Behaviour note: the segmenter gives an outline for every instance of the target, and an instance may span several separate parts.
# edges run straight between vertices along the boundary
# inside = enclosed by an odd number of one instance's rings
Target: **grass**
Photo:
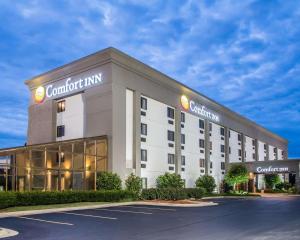
[[[79,202],[77,203],[58,204],[46,205],[27,206],[22,206],[12,207],[0,210],[0,213],[14,212],[19,211],[23,211],[38,210],[53,209],[71,207],[79,207],[95,205],[101,205],[110,203],[108,202]]]

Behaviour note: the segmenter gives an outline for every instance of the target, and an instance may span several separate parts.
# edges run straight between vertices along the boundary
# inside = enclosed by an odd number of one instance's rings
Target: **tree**
[[[273,189],[276,187],[274,186],[278,184],[282,181],[281,180],[278,174],[266,174],[264,178],[265,178],[266,187],[269,188]]]
[[[129,191],[130,191],[134,193],[138,196],[140,193],[142,189],[142,181],[140,177],[136,176],[132,173],[128,176],[128,177],[125,182],[126,189]]]
[[[195,183],[197,188],[203,188],[205,189],[207,193],[212,193],[214,190],[216,186],[215,180],[212,176],[206,175],[199,177],[196,181]]]
[[[242,164],[235,164],[231,166],[227,173],[225,177],[225,181],[228,185],[232,186],[235,191],[236,184],[246,183],[248,180],[248,172],[246,167]]]
[[[157,188],[183,188],[184,186],[184,182],[178,174],[174,173],[165,173],[164,175],[160,175],[156,180]]]
[[[121,188],[121,180],[119,176],[117,174],[109,172],[101,172],[97,177],[97,190],[120,190]]]

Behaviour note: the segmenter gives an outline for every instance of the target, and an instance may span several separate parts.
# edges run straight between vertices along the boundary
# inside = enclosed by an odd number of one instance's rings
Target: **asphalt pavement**
[[[281,198],[230,199],[219,199],[214,201],[220,203],[217,206],[185,208],[175,207],[162,207],[138,205],[112,207],[97,209],[82,210],[15,217],[4,218],[0,219],[0,227],[14,230],[20,233],[16,236],[7,238],[8,239],[53,240],[68,239],[74,240],[91,239],[104,240],[108,239],[153,240],[164,240],[168,239],[177,240],[218,240],[222,239],[235,240],[283,240],[300,240],[300,197],[283,197]]]

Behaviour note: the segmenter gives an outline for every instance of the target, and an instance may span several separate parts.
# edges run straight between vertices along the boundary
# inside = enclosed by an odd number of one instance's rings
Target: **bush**
[[[277,189],[284,190],[289,190],[292,186],[290,183],[286,182],[281,182],[275,185],[276,190]]]
[[[206,191],[202,188],[185,188],[187,189],[179,188],[159,188],[161,189],[155,188],[151,188],[149,189],[143,189],[142,191],[141,198],[145,200],[153,200],[157,199],[162,200],[181,200],[189,198],[193,198],[198,199],[202,198]]]
[[[267,174],[266,173],[265,178],[266,187],[270,189],[274,189],[276,184],[278,184],[282,181],[281,180],[278,174]]]
[[[235,164],[231,166],[225,177],[225,182],[229,185],[233,187],[233,190],[235,190],[235,186],[238,184],[245,183],[248,181],[248,172],[246,167],[242,164]]]
[[[201,188],[205,189],[206,192],[210,194],[211,193],[213,192],[216,186],[215,181],[215,180],[212,176],[206,175],[199,177],[196,181],[195,183],[197,188]]]
[[[132,199],[136,196],[131,192],[123,190],[105,190],[100,191],[75,191],[53,192],[42,192],[38,191],[26,192],[0,192],[0,209],[3,208],[18,206],[25,206],[57,204],[73,203],[78,202],[105,202],[120,201],[126,199]]]
[[[97,177],[97,190],[120,190],[121,188],[121,180],[119,176],[117,174],[109,172],[101,172]]]
[[[137,196],[139,196],[141,192],[142,188],[142,181],[140,177],[133,175],[135,174],[130,174],[126,180],[125,183],[126,187],[126,191],[127,190],[133,193]]]
[[[179,174],[173,173],[165,173],[165,174],[158,177],[156,181],[157,185],[157,188],[183,188],[184,186],[184,182],[181,178]]]

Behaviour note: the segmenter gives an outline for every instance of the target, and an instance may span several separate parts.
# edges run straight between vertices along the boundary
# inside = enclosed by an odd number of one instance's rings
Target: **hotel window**
[[[225,151],[225,145],[222,144],[221,147],[221,152],[224,153]]]
[[[205,166],[205,159],[200,159],[199,162],[200,168],[204,168]]]
[[[204,129],[204,124],[205,126],[204,121],[205,120],[200,119],[199,120],[199,127],[200,129]]]
[[[185,166],[185,156],[181,156],[181,165],[184,166]]]
[[[228,134],[228,138],[232,137],[231,136],[231,131],[229,129]]]
[[[231,154],[231,147],[229,147],[229,154]]]
[[[256,156],[254,152],[252,155],[252,156],[255,161]]]
[[[200,148],[204,148],[205,146],[205,141],[203,139],[199,139],[199,146]]]
[[[265,143],[264,145],[264,150],[266,150],[267,149],[267,145]]]
[[[146,168],[146,164],[141,164],[141,168]]]
[[[147,161],[147,150],[143,149],[141,149],[141,161]]]
[[[182,111],[181,113],[181,122],[184,123],[185,121],[185,115]]]
[[[212,142],[210,142],[210,150],[212,150]]]
[[[220,133],[222,137],[223,136],[225,135],[225,130],[222,126],[220,129]]]
[[[175,164],[175,155],[173,154],[168,154],[168,164]]]
[[[143,135],[147,135],[147,124],[141,123],[141,134]]]
[[[242,137],[241,134],[238,134],[238,141],[241,141]]]
[[[167,114],[168,118],[174,119],[174,109],[173,109],[169,107],[167,109]]]
[[[147,99],[143,97],[141,97],[141,109],[146,110],[147,110]]]
[[[209,131],[212,131],[212,123],[209,123]]]
[[[252,139],[252,146],[255,147],[255,139]]]
[[[62,164],[65,160],[65,156],[64,152],[61,152],[60,155],[60,160]],[[59,154],[57,151],[56,156],[56,163],[59,163]]]
[[[174,132],[169,130],[168,131],[168,141],[174,141]]]
[[[64,100],[57,102],[57,113],[64,112],[65,110],[65,100]]]
[[[65,126],[63,125],[59,126],[57,126],[57,137],[63,137],[65,134]]]
[[[185,144],[185,134],[181,134],[181,144]]]
[[[210,168],[213,168],[213,163],[214,162],[210,161]]]
[[[242,152],[240,148],[238,151],[238,156],[242,156]]]
[[[225,162],[221,162],[221,170],[225,170]]]

